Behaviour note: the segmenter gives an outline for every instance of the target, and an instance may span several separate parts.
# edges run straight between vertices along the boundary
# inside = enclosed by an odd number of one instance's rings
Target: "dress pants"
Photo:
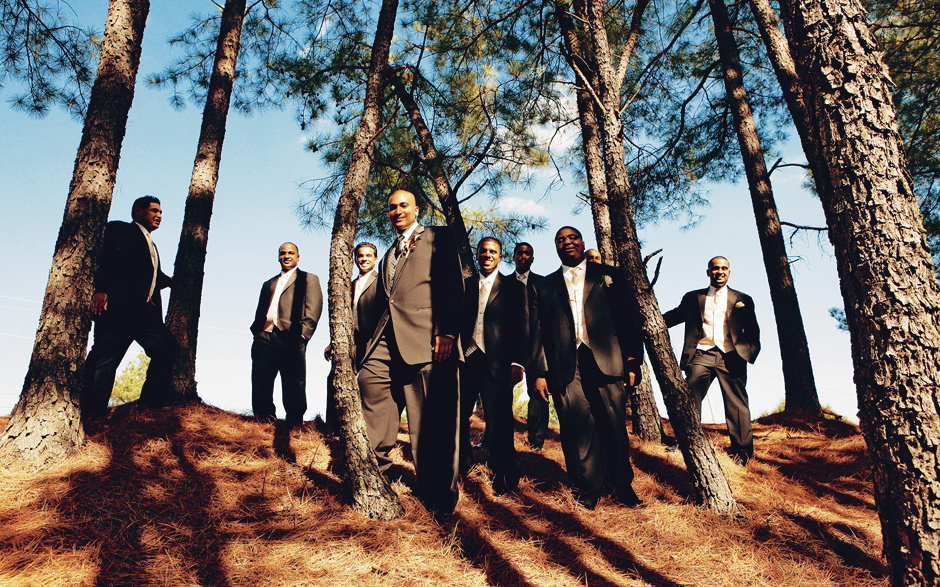
[[[498,494],[517,489],[520,473],[520,465],[514,445],[514,418],[512,412],[513,386],[509,384],[511,373],[507,370],[502,380],[495,379],[492,375],[486,354],[482,350],[477,350],[465,358],[465,363],[460,366],[461,410],[461,441],[460,445],[462,469],[468,469],[472,462],[472,449],[469,436],[469,423],[478,393],[481,399],[485,417],[485,433],[484,438],[488,459],[488,463],[494,475],[493,482],[494,489]]]
[[[138,403],[143,406],[154,407],[167,405],[171,399],[170,379],[172,366],[177,348],[175,337],[164,324],[158,308],[150,303],[145,303],[133,314],[125,315],[125,319],[107,313],[95,322],[93,346],[86,359],[85,374],[86,382],[81,402],[83,417],[88,418],[101,414],[106,410],[114,384],[117,369],[132,342],[137,342],[144,350],[150,360],[146,378]]]
[[[282,390],[282,399],[286,414],[285,421],[290,426],[302,424],[307,405],[305,392],[306,370],[306,362],[305,355],[307,342],[298,334],[274,328],[272,332],[263,331],[255,335],[251,350],[252,366],[251,378],[252,384],[252,410],[256,418],[275,418],[276,409],[273,400],[275,378],[280,373]]]
[[[746,361],[734,351],[723,353],[716,347],[706,350],[697,350],[685,368],[687,373],[687,382],[698,413],[701,414],[702,403],[713,380],[717,377],[722,393],[727,427],[731,443],[731,455],[744,454],[748,457],[753,456],[753,441],[751,421],[746,388]]]
[[[530,447],[538,449],[543,447],[548,428],[550,417],[549,402],[543,400],[535,390],[535,380],[526,372],[526,384],[529,397],[527,411],[527,422],[528,442]]]
[[[583,503],[595,504],[602,493],[605,484],[627,504],[636,500],[632,485],[634,474],[630,460],[629,438],[626,429],[626,403],[628,398],[622,378],[612,378],[601,373],[591,350],[583,343],[578,349],[574,379],[564,387],[551,389],[560,423],[560,434],[567,472]]]
[[[457,372],[457,348],[446,361],[412,365],[406,364],[400,355],[390,323],[385,329],[375,347],[360,368],[358,379],[369,440],[378,460],[380,470],[385,471],[393,463],[390,454],[396,443],[402,409],[407,409],[411,449],[417,477],[416,495],[430,510],[444,514],[454,511],[459,495],[457,484],[458,471],[459,399]]]

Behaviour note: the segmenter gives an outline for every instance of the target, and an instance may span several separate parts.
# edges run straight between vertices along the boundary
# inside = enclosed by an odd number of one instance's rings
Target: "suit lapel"
[[[490,289],[487,301],[487,305],[493,302],[499,292],[501,281],[502,276],[497,272],[492,286]]]
[[[582,300],[586,309],[588,305],[587,301],[594,289],[594,285],[596,281],[603,272],[595,270],[591,263],[588,263],[585,270],[585,280],[582,295]]]
[[[562,306],[564,314],[568,319],[573,332],[574,326],[574,316],[571,309],[568,291],[562,267],[556,273],[545,278],[546,279],[551,279],[555,290],[555,295],[559,297],[558,305]]]
[[[407,256],[403,255],[399,258],[393,282],[390,288],[390,292],[393,291],[400,280],[408,261],[411,257],[413,253],[413,250],[417,245],[426,228],[422,225],[418,225],[410,238],[407,242],[412,242]]]

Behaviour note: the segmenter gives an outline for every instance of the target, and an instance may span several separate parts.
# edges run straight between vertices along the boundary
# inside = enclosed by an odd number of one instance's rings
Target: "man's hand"
[[[629,373],[628,371],[628,376],[627,381],[629,386],[635,386],[637,378],[637,374],[635,372],[631,371]]]
[[[436,362],[441,362],[447,360],[452,353],[454,340],[452,337],[445,335],[439,335],[434,337],[434,343],[432,349],[432,359]]]
[[[514,386],[521,381],[522,381],[524,373],[524,368],[520,365],[516,364],[512,364],[511,369],[511,373],[510,382],[512,386]]]
[[[325,347],[324,352],[324,356],[325,360],[330,361],[331,359],[331,354],[332,344],[330,343]]]
[[[536,379],[535,384],[535,388],[540,397],[546,402],[550,401],[549,400],[549,393],[546,379],[542,377]]]
[[[107,293],[100,292],[102,293],[94,293],[92,301],[92,311],[93,315],[98,316],[107,310],[108,302],[108,297]]]

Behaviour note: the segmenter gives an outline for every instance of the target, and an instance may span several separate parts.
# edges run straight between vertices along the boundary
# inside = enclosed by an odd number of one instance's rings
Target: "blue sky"
[[[290,106],[281,111],[268,111],[249,118],[230,114],[210,232],[197,357],[198,392],[207,403],[238,412],[250,412],[250,325],[262,282],[277,273],[277,247],[286,240],[300,246],[300,267],[319,276],[326,291],[329,233],[303,230],[293,208],[304,195],[300,183],[325,174],[316,155],[303,151],[307,137],[317,129],[300,130]],[[0,111],[4,139],[0,159],[0,345],[0,414],[9,413],[19,396],[30,356],[44,292],[81,131],[80,125],[60,110],[38,120],[3,105]],[[664,261],[656,292],[662,310],[672,309],[686,291],[707,286],[706,263],[713,255],[725,255],[731,262],[730,286],[750,294],[755,300],[764,346],[755,366],[749,367],[748,388],[754,418],[781,403],[784,391],[774,320],[750,199],[743,182],[711,185],[703,220],[691,230],[669,222],[641,229],[644,253],[662,248]],[[166,272],[171,274],[199,131],[201,107],[175,111],[168,105],[168,93],[146,88],[142,76],[161,70],[170,59],[166,39],[186,25],[193,2],[154,2],[148,22],[137,89],[125,136],[110,218],[129,220],[131,202],[142,194],[156,195],[163,202],[163,223],[154,236]],[[855,422],[857,410],[848,335],[836,329],[827,309],[842,304],[834,262],[828,242],[811,236],[791,243],[792,269],[806,327],[821,402]],[[590,210],[576,214],[575,194],[583,188],[571,181],[546,196],[547,177],[531,190],[512,190],[499,206],[545,216],[550,228],[527,239],[536,246],[535,272],[545,274],[559,266],[552,244],[553,232],[566,223],[580,227],[592,246]],[[819,202],[802,188],[803,172],[785,167],[771,177],[782,220],[821,227],[825,222]],[[327,365],[321,352],[328,342],[326,318],[308,346],[308,419],[323,411]],[[105,0],[83,1],[79,19],[102,29],[108,5]],[[705,421],[723,421],[720,394],[715,383],[703,408]],[[783,148],[788,161],[802,160],[797,143]],[[681,326],[671,330],[674,345],[681,344]],[[0,91],[2,99],[9,100],[11,88]]]

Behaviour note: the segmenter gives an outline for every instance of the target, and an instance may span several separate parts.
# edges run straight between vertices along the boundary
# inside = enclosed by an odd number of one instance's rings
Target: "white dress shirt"
[[[728,290],[727,286],[717,290],[710,285],[706,298],[703,314],[703,324],[704,338],[698,342],[697,349],[706,350],[717,347],[725,353],[730,352],[734,348],[731,342],[729,326],[727,320],[728,298]]]
[[[485,349],[483,329],[484,323],[484,316],[489,296],[496,277],[497,271],[494,271],[488,276],[479,275],[479,290],[478,311],[471,342],[468,348],[467,355],[478,349],[485,353]]]
[[[279,323],[279,317],[278,313],[279,299],[283,292],[290,278],[296,272],[297,266],[287,272],[282,272],[278,279],[268,308],[264,330],[267,332],[272,332],[275,325]]]
[[[586,325],[584,313],[584,302],[583,295],[587,260],[585,259],[578,265],[574,267],[563,266],[563,273],[569,296],[569,301],[574,319],[576,347],[580,347],[582,343],[589,345],[588,335],[586,331]]]
[[[360,274],[358,278],[356,279],[354,287],[354,293],[353,310],[355,313],[360,298],[366,288],[371,275],[377,271],[377,264],[368,272],[364,274]]]
[[[144,235],[147,241],[150,253],[150,256],[153,267],[153,271],[151,283],[148,293],[147,299],[148,303],[151,299],[155,288],[157,278],[159,263],[159,256],[151,235],[150,231],[143,226],[135,221],[134,223],[138,226]]]

